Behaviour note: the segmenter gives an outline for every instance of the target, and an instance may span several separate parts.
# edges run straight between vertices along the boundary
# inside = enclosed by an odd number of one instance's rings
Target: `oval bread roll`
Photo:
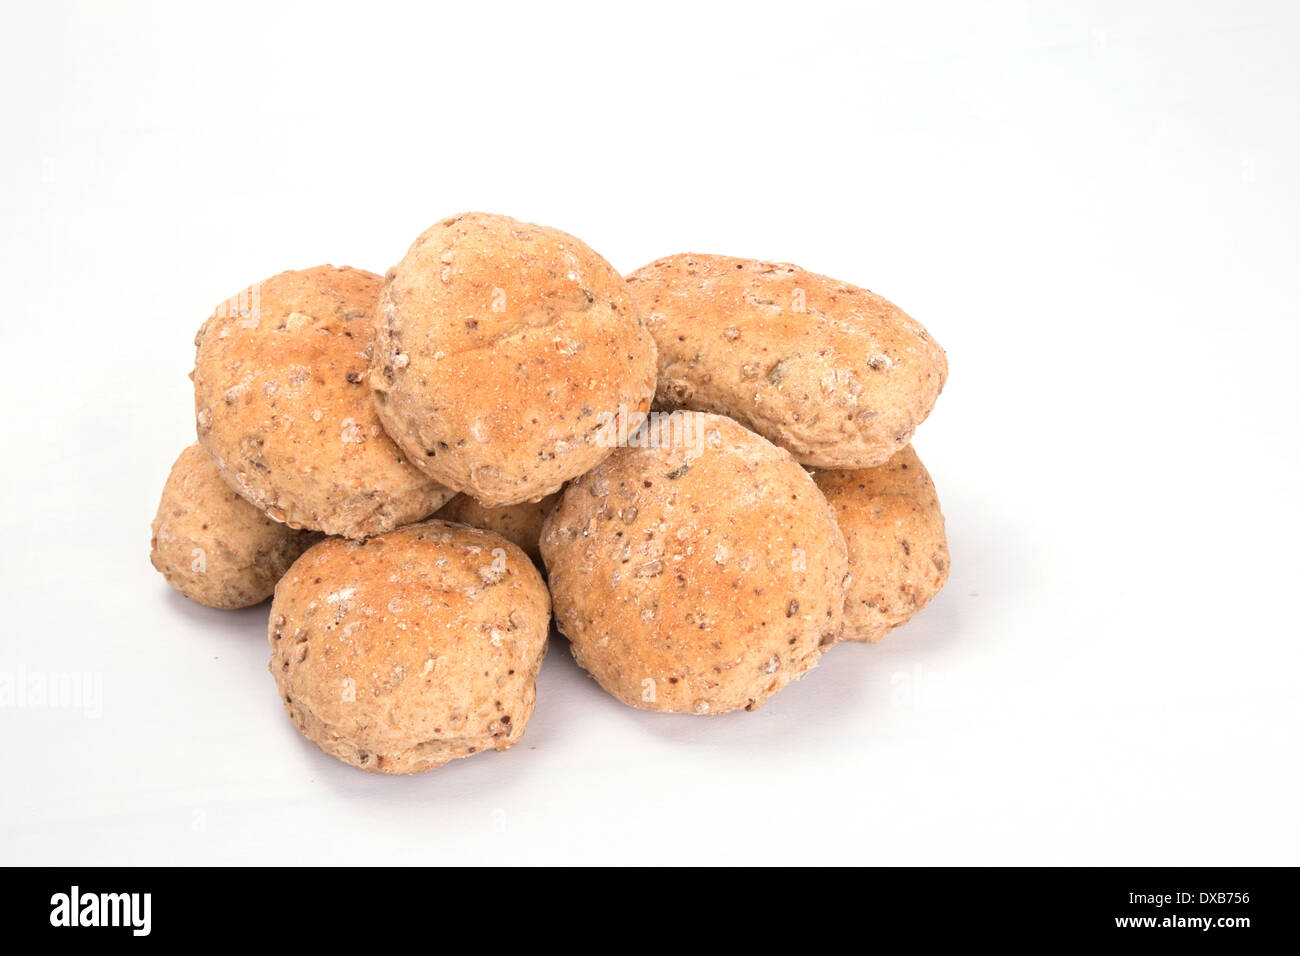
[[[656,406],[663,409],[686,408],[725,414],[787,449],[804,465],[833,468],[863,468],[882,463],[906,445],[934,405],[948,375],[945,353],[919,323],[886,300],[868,291],[788,264],[712,255],[685,254],[658,260],[627,277],[639,310],[658,347],[659,376]]]

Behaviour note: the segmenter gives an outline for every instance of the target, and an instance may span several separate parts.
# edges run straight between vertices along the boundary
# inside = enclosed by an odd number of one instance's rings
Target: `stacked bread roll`
[[[672,255],[624,277],[590,247],[564,232],[495,215],[469,213],[442,220],[424,232],[386,276],[329,266],[286,272],[254,285],[219,306],[198,332],[194,373],[197,443],[182,452],[166,482],[153,529],[152,562],[176,591],[213,608],[243,608],[270,598],[270,670],[292,723],[324,751],[365,770],[406,774],[519,742],[533,708],[553,610],[577,662],[610,694],[632,707],[700,716],[752,709],[812,669],[837,641],[878,641],[925,606],[947,580],[949,555],[935,486],[909,443],[945,385],[946,354],[919,323],[874,293],[787,264],[709,255]]]

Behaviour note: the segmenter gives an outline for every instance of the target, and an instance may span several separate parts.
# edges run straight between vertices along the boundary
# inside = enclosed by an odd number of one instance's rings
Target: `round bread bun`
[[[457,494],[435,516],[439,519],[480,528],[499,534],[519,547],[536,562],[541,562],[539,540],[544,521],[561,496],[557,493],[546,496],[539,501],[496,507],[487,507],[467,495]]]
[[[569,486],[545,524],[541,544],[560,630],[569,638],[575,658],[609,693],[635,708],[712,716],[738,709],[753,710],[774,693],[812,668],[841,631],[847,564],[845,543],[829,506],[810,477],[787,452],[725,417],[695,412],[656,416],[626,447]]]
[[[851,579],[845,609],[844,640],[875,642],[919,612],[943,587],[949,574],[950,558],[945,532],[945,523],[932,477],[909,445],[883,465],[863,470],[828,470],[815,472],[813,478],[834,510],[847,544]]]
[[[365,382],[373,336],[373,319],[382,281],[378,275],[345,267],[322,266],[285,272],[254,286],[220,306],[199,331],[194,379],[198,435],[228,483],[255,505],[288,525],[356,538],[385,531],[429,516],[453,494],[410,465],[382,429]]]
[[[627,277],[639,312],[658,344],[659,378],[655,407],[696,409],[727,415],[790,451],[804,465],[833,468],[863,468],[882,463],[906,445],[934,405],[948,375],[945,352],[918,323],[885,299],[868,291],[788,264],[712,255],[681,254],[658,260]]]
[[[535,679],[546,651],[551,601],[538,570],[516,546],[493,533],[433,520],[360,541],[330,538],[310,548],[278,584],[270,616],[271,670],[290,719],[307,738],[338,759],[365,770],[396,774],[424,771],[485,750],[506,750],[520,740],[535,705]]]
[[[615,443],[605,439],[609,421],[620,414],[636,429],[654,396],[655,344],[638,319],[625,282],[609,264],[581,241],[557,230],[484,213],[468,213],[443,220],[426,230],[388,273],[381,302],[370,381],[381,420],[408,458],[434,479],[491,507],[541,499],[607,457]]]
[[[219,474],[211,457],[196,443],[186,448],[172,464],[152,526],[151,562],[173,588],[189,598],[212,608],[233,609],[256,605],[270,597],[278,580],[295,560],[316,539],[315,535],[291,529],[269,518],[230,488]]]

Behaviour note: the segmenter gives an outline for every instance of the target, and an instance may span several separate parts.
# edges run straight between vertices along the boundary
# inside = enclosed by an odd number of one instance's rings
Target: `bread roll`
[[[841,631],[847,569],[846,546],[830,508],[811,478],[785,451],[727,418],[696,412],[679,412],[657,419],[628,446],[568,486],[544,527],[541,544],[560,630],[568,636],[576,660],[611,694],[634,708],[711,716],[738,709],[751,710],[812,668]]]
[[[851,578],[845,610],[844,640],[875,642],[916,614],[938,593],[948,578],[950,563],[944,520],[931,476],[909,445],[883,465],[864,470],[822,470],[814,473],[814,479],[833,509],[846,541]]]
[[[434,516],[446,521],[466,524],[499,534],[519,547],[536,562],[541,562],[539,540],[544,521],[559,500],[559,493],[548,495],[539,501],[496,507],[488,507],[465,494],[457,494]]]
[[[443,220],[425,231],[386,277],[370,381],[381,420],[401,449],[430,477],[491,507],[539,500],[597,464],[613,450],[605,427],[611,416],[630,416],[634,429],[648,409],[654,391],[656,347],[640,323],[624,280],[608,263],[582,242],[560,231],[490,214],[470,213]]]
[[[231,489],[220,476],[211,457],[196,443],[186,448],[171,467],[152,526],[151,562],[173,588],[201,604],[220,609],[236,609],[257,604],[270,597],[279,578],[316,537],[275,522]]]
[[[410,465],[381,428],[365,380],[374,333],[373,319],[381,285],[378,275],[346,267],[320,266],[311,269],[285,272],[252,287],[219,307],[199,331],[194,379],[199,442],[212,454],[225,480],[253,504],[287,525],[356,538],[381,532],[428,517],[453,494]]]
[[[930,412],[947,378],[946,354],[921,325],[887,300],[866,290],[783,263],[710,255],[676,255],[654,262],[627,277],[635,301],[658,346],[659,375],[656,408],[688,408],[727,415],[788,450],[804,465],[832,468],[864,468],[882,463],[903,448]]]
[[[271,670],[288,714],[300,731],[328,754],[367,771],[402,774],[434,769],[453,759],[513,746],[522,736],[535,704],[535,679],[545,654],[551,601],[537,569],[518,548],[496,534],[430,520],[359,542],[332,537],[312,547],[295,563],[277,587],[270,618]]]

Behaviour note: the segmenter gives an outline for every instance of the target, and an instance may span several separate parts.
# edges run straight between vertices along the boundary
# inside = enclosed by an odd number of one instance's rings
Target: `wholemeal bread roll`
[[[306,270],[285,272],[254,286],[219,307],[198,333],[194,382],[199,441],[213,456],[225,480],[260,509],[292,526],[352,537],[379,533],[429,516],[453,494],[410,465],[382,430],[365,381],[373,335],[373,319],[382,280],[374,274],[345,267],[321,266]]]
[[[434,520],[361,541],[327,539],[304,553],[277,586],[270,619],[271,670],[290,718],[300,731],[328,754],[368,771],[399,774],[429,770],[454,759],[489,750],[506,750],[520,740],[535,703],[535,679],[545,654],[551,601],[537,569],[519,549],[498,535]]]
[[[626,283],[606,261],[577,239],[559,231],[495,215],[470,213],[443,220],[424,232],[388,274],[382,298],[370,381],[381,420],[398,445],[430,477],[491,507],[540,499],[605,458],[613,448],[604,433],[610,416],[630,416],[633,430],[649,408],[655,381],[655,344],[638,320]]]
[[[487,507],[467,495],[457,494],[434,516],[440,519],[481,528],[499,534],[519,547],[536,562],[541,562],[539,540],[544,520],[558,502],[559,494],[555,493],[537,501],[497,507]]]
[[[233,609],[258,604],[271,596],[276,583],[296,558],[315,540],[315,536],[276,523],[236,493],[222,480],[211,457],[196,443],[185,449],[171,467],[152,526],[151,562],[173,588],[197,602],[214,608]]]
[[[844,640],[878,642],[886,633],[909,620],[937,594],[947,580],[950,564],[944,519],[932,479],[910,445],[881,466],[862,470],[816,470],[814,479],[833,509],[846,541],[851,579],[845,609]]]
[[[575,658],[608,692],[633,707],[678,713],[717,714],[741,708],[750,710],[813,667],[841,630],[847,568],[845,543],[828,504],[806,472],[786,452],[729,419],[696,412],[679,412],[656,419],[609,459],[569,485],[544,526],[541,545],[561,631],[569,637]]]
[[[727,415],[790,451],[804,465],[833,468],[863,468],[882,463],[906,445],[931,410],[947,378],[945,353],[921,325],[888,301],[868,291],[788,264],[689,253],[658,260],[627,277],[639,310],[658,347],[659,373],[656,407],[697,409]]]

